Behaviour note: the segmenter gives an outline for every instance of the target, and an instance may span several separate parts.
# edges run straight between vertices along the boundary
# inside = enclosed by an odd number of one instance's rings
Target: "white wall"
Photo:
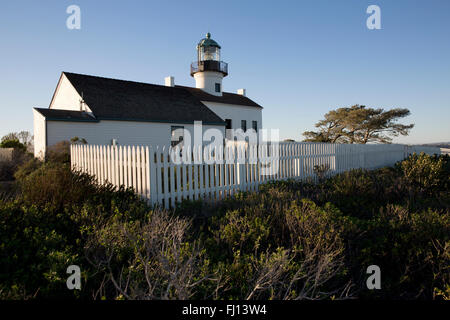
[[[202,89],[203,90],[210,94],[218,96],[222,96],[222,84],[223,74],[219,72],[205,71],[203,72],[198,72],[194,74],[194,78],[196,83],[196,88]],[[219,83],[221,88],[221,92],[216,92],[215,89],[215,83]]]
[[[80,110],[80,105],[81,97],[73,86],[64,74],[62,74],[57,86],[55,93],[50,105],[50,109],[60,109],[67,110],[82,111],[91,112],[90,108],[85,104],[83,104],[83,110]]]
[[[69,140],[75,136],[86,139],[89,144],[110,145],[112,139],[117,139],[118,145],[170,145],[171,137],[171,126],[184,126],[185,129],[190,131],[193,140],[193,124],[176,124],[149,122],[123,121],[114,121],[86,122],[50,121],[47,121],[47,142],[49,146],[64,140]],[[211,128],[218,128],[224,135],[224,126],[203,126],[203,130]]]
[[[34,153],[35,157],[42,159],[44,158],[46,150],[46,121],[44,117],[37,111],[33,109],[34,123]]]
[[[203,105],[204,104],[220,117],[224,120],[227,119],[232,119],[232,129],[241,129],[241,120],[247,120],[247,129],[252,129],[252,121],[258,121],[258,129],[262,129],[262,109],[260,108],[247,106],[226,104],[206,101],[202,101]]]

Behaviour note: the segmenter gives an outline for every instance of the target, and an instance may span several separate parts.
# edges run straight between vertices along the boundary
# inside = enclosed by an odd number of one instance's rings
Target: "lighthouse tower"
[[[222,79],[228,75],[228,64],[220,60],[220,50],[221,48],[219,44],[211,38],[211,34],[207,33],[205,38],[200,41],[197,46],[197,60],[191,64],[191,76],[193,76],[196,82],[196,88],[199,88],[210,94],[218,96],[222,96]]]

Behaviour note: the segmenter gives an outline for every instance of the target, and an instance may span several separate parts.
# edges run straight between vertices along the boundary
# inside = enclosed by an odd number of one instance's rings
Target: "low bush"
[[[49,146],[46,152],[45,158],[47,162],[66,163],[70,163],[70,147],[71,143],[68,141],[61,141],[51,146]]]
[[[29,161],[32,157],[32,155],[27,153],[20,149],[15,149],[12,154],[12,159],[4,161],[0,161],[0,181],[13,181],[15,172],[25,163]]]
[[[9,181],[13,180],[15,169],[16,166],[14,162],[10,161],[1,161],[0,164],[0,181]]]
[[[0,298],[15,298],[19,299],[37,297],[56,298],[67,297],[92,297],[90,285],[96,283],[95,271],[85,259],[84,245],[90,234],[99,228],[104,221],[113,217],[130,221],[144,219],[149,211],[147,204],[139,199],[131,189],[117,189],[111,185],[100,186],[96,184],[93,178],[85,174],[73,173],[67,164],[47,163],[40,166],[28,175],[20,177],[18,195],[12,199],[0,199]],[[67,290],[65,282],[67,266],[72,264],[80,265],[83,272],[85,292],[71,291]]]
[[[401,173],[410,189],[420,193],[437,194],[450,188],[450,158],[448,155],[442,156],[430,156],[423,153],[418,155],[414,154],[403,161],[398,163],[396,167]]]
[[[342,233],[346,222],[338,211],[329,204],[322,208],[309,200],[284,201],[282,193],[272,197],[270,193],[263,198],[261,205],[253,209],[252,205],[255,194],[247,194],[235,199],[236,203],[246,204],[239,209],[229,210],[220,218],[213,219],[208,226],[210,235],[206,237],[207,251],[218,264],[228,263],[233,267],[225,271],[229,289],[222,297],[244,299],[256,298],[261,299],[319,299],[328,298],[333,295],[343,296],[347,295],[349,278],[345,277],[346,269],[344,262],[344,241]],[[276,210],[282,206],[286,206],[284,210]]]
[[[53,161],[44,163],[28,161],[16,171],[17,191],[15,197],[0,197],[0,299],[60,298],[115,299],[344,299],[357,297],[371,299],[444,299],[449,297],[450,223],[448,179],[448,157],[411,156],[395,167],[371,171],[355,170],[332,177],[318,184],[294,181],[271,182],[261,186],[258,193],[251,192],[239,193],[216,204],[185,201],[172,212],[151,207],[130,189],[116,188],[111,185],[99,186],[91,176],[71,171],[68,163]],[[82,273],[82,289],[71,291],[66,288],[66,267],[72,264],[80,266]],[[382,273],[382,290],[368,290],[366,286],[366,268],[371,265],[379,265]]]
[[[141,220],[129,221],[121,221],[115,217],[105,223],[91,235],[85,246],[88,261],[104,276],[103,281],[95,293],[101,297],[135,299],[190,299],[196,294],[199,286],[202,282],[211,280],[213,276],[208,274],[208,267],[204,251],[199,247],[197,242],[188,242],[187,239],[190,226],[189,220],[173,216],[164,211],[156,210]]]
[[[354,257],[358,262],[355,266],[375,264],[381,267],[383,280],[383,291],[364,291],[364,296],[373,297],[380,297],[394,299],[406,299],[433,298],[436,289],[445,289],[450,283],[450,214],[448,210],[443,213],[431,209],[417,212],[413,212],[404,207],[396,205],[389,205],[380,209],[379,213],[371,220],[360,224],[361,231],[365,233],[355,245],[355,252]]]

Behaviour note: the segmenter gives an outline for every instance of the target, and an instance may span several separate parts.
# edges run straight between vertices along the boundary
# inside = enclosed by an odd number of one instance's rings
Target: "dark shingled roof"
[[[175,86],[178,88],[183,88],[187,90],[193,94],[197,98],[201,101],[219,102],[219,103],[239,105],[255,107],[260,108],[264,108],[247,97],[242,95],[226,92],[222,92],[222,96],[218,96],[212,95],[200,89],[196,88],[181,86]]]
[[[189,91],[183,88],[176,87],[172,87],[129,81],[112,79],[94,76],[63,72],[79,94],[83,97],[84,101],[93,112],[97,120],[145,121],[154,122],[183,123],[193,123],[193,121],[201,121],[205,124],[210,124],[225,125],[225,122],[217,115],[207,107],[196,97]]]
[[[56,109],[40,108],[33,108],[44,116],[47,120],[68,121],[80,121],[95,122],[99,122],[96,118],[86,112]]]

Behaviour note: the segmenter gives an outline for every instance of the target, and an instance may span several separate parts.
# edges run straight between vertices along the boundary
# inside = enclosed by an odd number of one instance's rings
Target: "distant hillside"
[[[421,145],[425,146],[433,146],[443,148],[450,148],[450,142],[440,142],[438,143],[434,143],[424,144]]]

